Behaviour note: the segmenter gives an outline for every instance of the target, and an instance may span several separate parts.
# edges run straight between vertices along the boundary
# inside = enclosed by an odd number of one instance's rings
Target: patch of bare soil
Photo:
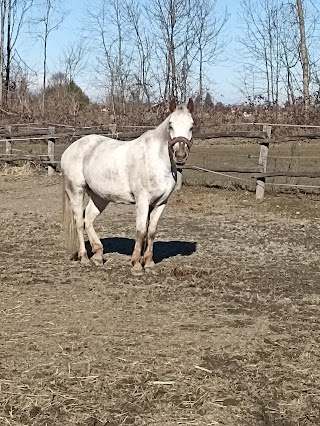
[[[69,260],[65,252],[61,228],[61,178],[34,175],[0,176],[0,224],[1,228],[0,293],[0,425],[64,426],[147,425],[308,426],[320,424],[319,251],[319,202],[313,199],[268,196],[263,203],[257,203],[252,194],[221,190],[185,187],[173,196],[160,224],[155,251],[157,263],[156,273],[133,278],[130,272],[130,255],[133,247],[134,211],[132,207],[112,206],[97,220],[97,229],[104,244],[106,261],[103,267],[83,267]]]

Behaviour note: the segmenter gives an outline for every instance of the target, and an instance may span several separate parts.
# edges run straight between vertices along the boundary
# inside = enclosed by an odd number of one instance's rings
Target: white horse
[[[169,107],[171,114],[155,129],[147,131],[137,139],[130,141],[121,141],[98,135],[84,136],[70,145],[64,152],[61,159],[61,165],[64,181],[64,207],[63,211],[64,225],[69,251],[73,253],[72,258],[84,263],[89,262],[84,239],[84,228],[86,229],[93,253],[91,260],[97,265],[103,265],[103,246],[93,227],[94,220],[106,207],[111,202],[136,205],[136,239],[131,261],[133,274],[141,274],[145,269],[154,267],[153,254],[153,245],[158,222],[177,181],[177,165],[183,165],[187,160],[192,144],[192,136],[193,120],[191,114],[193,110],[193,100],[189,99],[188,105],[177,106],[173,98]],[[86,191],[90,199],[84,213],[83,211],[83,200]]]

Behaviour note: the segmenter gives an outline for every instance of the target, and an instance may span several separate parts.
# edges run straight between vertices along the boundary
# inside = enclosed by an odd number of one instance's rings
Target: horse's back
[[[116,141],[101,135],[97,135],[93,134],[82,137],[74,142],[66,149],[62,155],[61,160],[61,168],[63,173],[66,178],[75,183],[84,184],[85,180],[84,173],[84,169],[85,165],[96,151],[102,144],[109,144],[113,145]]]
[[[85,157],[93,150],[104,141],[110,139],[103,136],[92,134],[94,135],[89,135],[82,137],[74,142],[66,149],[62,155],[61,160],[61,166],[63,170],[67,170],[71,165],[72,167],[78,162],[82,162]]]
[[[104,136],[96,135],[88,135],[77,140],[66,149],[61,158],[61,166],[64,177],[75,187],[82,188],[86,187],[90,191],[103,199],[116,202],[130,203],[134,202],[130,188],[129,179],[129,171],[131,162],[128,142],[115,140]]]

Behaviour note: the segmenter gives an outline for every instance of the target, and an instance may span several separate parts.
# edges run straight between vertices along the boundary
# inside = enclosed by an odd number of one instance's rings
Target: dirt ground
[[[106,261],[103,267],[82,267],[76,262],[69,261],[64,248],[61,226],[61,176],[29,175],[0,175],[0,223],[1,227],[0,294],[0,425],[83,426],[155,425],[160,426],[193,425],[308,426],[320,424],[320,338],[319,334],[320,276],[320,201],[314,197],[267,196],[263,203],[256,203],[253,193],[200,187],[185,187],[174,195],[160,223],[155,252],[157,262],[156,273],[134,278],[130,272],[130,256],[133,246],[134,226],[134,208],[125,206],[112,206],[97,220],[97,229],[104,244]]]

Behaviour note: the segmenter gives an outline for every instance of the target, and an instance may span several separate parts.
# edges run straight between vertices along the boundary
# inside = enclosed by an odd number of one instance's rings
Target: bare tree
[[[15,83],[14,96],[11,96],[10,103],[10,108],[17,112],[22,116],[29,118],[32,116],[31,108],[32,98],[30,95],[30,88],[32,81],[36,76],[36,72],[29,67],[26,62],[22,59],[17,51],[16,51],[10,65],[10,72],[11,78]]]
[[[5,85],[5,102],[7,102],[8,97],[10,89],[11,77],[11,68],[15,47],[20,34],[23,27],[26,23],[26,17],[28,13],[31,9],[33,5],[33,0],[6,0],[6,32],[5,36],[6,40],[6,50],[4,70],[5,70],[5,79],[4,77]]]
[[[106,97],[111,101],[114,115],[125,112],[125,103],[133,55],[130,28],[127,21],[126,4],[119,0],[98,0],[93,4],[91,1],[87,9],[87,17],[86,28],[90,33],[90,37],[94,44],[93,48],[97,55],[97,72],[100,83],[106,90]]]
[[[300,39],[300,46],[301,62],[303,78],[303,97],[305,109],[307,109],[309,105],[310,101],[309,88],[309,63],[307,46],[306,41],[306,36],[303,7],[301,0],[296,0],[297,9],[299,25]]]
[[[244,30],[243,35],[240,39],[244,60],[241,68],[246,70],[251,69],[255,74],[255,83],[256,95],[264,97],[267,104],[276,105],[286,97],[286,102],[294,103],[302,96],[306,109],[310,101],[309,87],[310,83],[310,61],[309,48],[312,48],[316,23],[315,17],[309,16],[307,30],[305,20],[306,16],[302,0],[292,0],[284,2],[283,0],[242,0],[240,18]],[[316,62],[317,52],[314,57]],[[316,70],[316,64],[313,69]]]
[[[136,0],[131,0],[126,3],[126,10],[128,23],[131,28],[132,26],[132,32],[135,40],[134,44],[138,55],[136,69],[134,72],[134,94],[137,99],[143,101],[145,96],[148,103],[150,103],[150,89],[152,85],[150,81],[151,78],[150,73],[151,69],[152,49],[154,47],[154,43],[150,38],[146,31],[146,28],[143,22],[143,11]]]
[[[7,3],[6,0],[2,0],[0,4],[0,8],[1,15],[0,20],[1,18],[1,29],[0,44],[1,42],[0,49],[0,104],[2,107],[3,101],[3,78],[4,74],[3,72],[4,54],[4,50],[5,30],[5,20],[7,7]]]
[[[299,79],[297,66],[299,54],[297,16],[295,7],[292,3],[279,0],[242,0],[240,17],[244,30],[244,34],[240,39],[243,49],[243,55],[245,62],[242,66],[245,71],[251,70],[255,76],[255,87],[256,93],[251,96],[251,100],[255,98],[260,99],[264,98],[267,105],[277,105],[280,101],[280,97],[284,97],[283,89],[285,89],[287,101],[294,102],[296,97],[295,92],[300,89],[296,83]]]
[[[43,0],[38,6],[38,16],[32,20],[32,23],[38,27],[37,35],[41,40],[43,44],[43,88],[42,106],[43,112],[45,107],[45,96],[47,77],[47,67],[48,45],[49,38],[52,32],[57,30],[62,23],[65,19],[68,13],[61,8],[61,0]]]
[[[221,36],[228,19],[228,12],[226,8],[220,15],[216,12],[216,0],[199,0],[198,5],[195,9],[195,14],[194,18],[195,22],[195,42],[197,51],[198,75],[199,82],[198,87],[198,97],[202,106],[204,99],[204,70],[206,64],[211,64],[216,61],[226,46],[226,39],[222,38]]]
[[[84,38],[79,37],[78,41],[71,43],[64,49],[60,58],[60,61],[65,71],[65,75],[66,75],[69,82],[75,79],[75,77],[83,72],[86,67],[87,63],[87,55],[88,51],[87,44]]]
[[[98,64],[97,68],[99,78],[104,82],[109,97],[115,110],[124,111],[126,100],[132,99],[150,102],[151,96],[162,97],[165,101],[170,97],[175,97],[182,101],[186,100],[187,94],[196,87],[203,93],[206,65],[213,62],[224,47],[224,42],[220,38],[227,19],[227,12],[223,11],[220,15],[216,11],[216,0],[153,0],[144,3],[137,0],[97,0],[88,4],[86,27],[94,46]]]
[[[14,61],[17,66],[21,59],[18,54],[16,47],[17,41],[21,33],[22,28],[27,21],[26,18],[28,12],[33,7],[33,0],[2,0],[0,3],[0,20],[1,24],[0,49],[0,105],[7,104],[9,95],[10,89],[17,86],[17,82],[11,78],[13,63]],[[14,57],[16,55],[16,60]]]
[[[223,29],[227,21],[228,15],[226,10],[219,14],[216,9],[217,0],[153,0],[148,3],[147,10],[149,21],[153,23],[151,30],[155,38],[155,43],[157,50],[157,55],[162,65],[164,93],[164,98],[177,97],[182,101],[186,101],[187,93],[193,88],[196,82],[202,100],[204,93],[204,85],[205,65],[213,62],[226,44],[221,37]],[[196,73],[197,79],[193,78]]]
[[[153,34],[157,42],[158,56],[161,52],[160,60],[163,64],[164,95],[165,100],[171,97],[180,98],[178,91],[178,84],[179,76],[184,75],[186,77],[190,68],[192,59],[191,50],[194,46],[194,22],[190,18],[193,14],[195,1],[190,0],[151,0],[147,7],[147,11],[150,22],[153,22]],[[181,86],[185,88],[187,82],[184,81]]]
[[[280,70],[279,66],[281,55],[281,46],[279,34],[279,4],[278,0],[242,0],[240,16],[241,22],[244,28],[244,36],[239,39],[243,47],[243,51],[246,61],[246,68],[254,70],[256,78],[255,83],[258,88],[259,93],[265,93],[266,101],[269,105],[278,103],[279,95]]]
[[[282,69],[281,76],[286,92],[286,100],[287,104],[294,104],[296,101],[296,93],[299,88],[297,82],[297,65],[299,61],[299,55],[297,54],[299,50],[299,39],[296,15],[294,5],[289,3],[282,5],[279,15],[279,22],[278,26],[280,34],[281,52],[280,60]]]

